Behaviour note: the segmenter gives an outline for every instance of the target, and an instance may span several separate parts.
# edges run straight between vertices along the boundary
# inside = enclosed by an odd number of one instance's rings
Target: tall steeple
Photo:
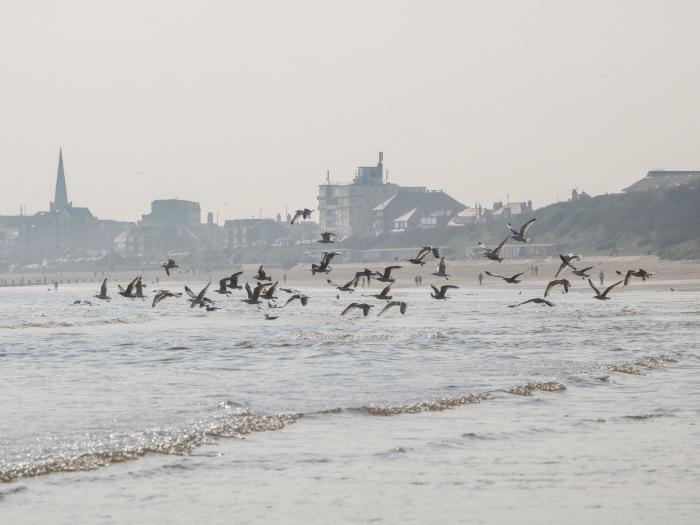
[[[62,154],[62,148],[59,151],[59,159],[56,183],[54,201],[50,204],[51,211],[59,211],[70,207],[71,205],[68,200],[67,193],[64,170]]]

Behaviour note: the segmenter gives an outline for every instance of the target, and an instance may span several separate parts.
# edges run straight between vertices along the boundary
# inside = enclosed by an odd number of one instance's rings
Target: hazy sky
[[[0,16],[0,214],[16,213],[22,203],[32,212],[46,209],[52,200],[59,146],[63,146],[69,197],[75,205],[88,206],[100,218],[136,219],[148,211],[150,199],[177,197],[201,201],[203,212],[214,211],[222,219],[275,213],[285,208],[316,207],[317,186],[330,168],[332,180],[351,180],[355,166],[375,164],[377,151],[383,150],[391,181],[445,190],[464,203],[532,199],[537,207],[567,197],[574,186],[594,194],[620,190],[653,168],[700,169],[700,2],[692,1],[335,1],[61,1],[4,2]]]

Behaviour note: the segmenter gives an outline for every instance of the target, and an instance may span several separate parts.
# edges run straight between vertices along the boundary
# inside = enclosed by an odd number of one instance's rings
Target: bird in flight
[[[431,251],[433,255],[436,259],[440,257],[439,251],[437,247],[427,246],[423,246],[419,251],[417,255],[413,258],[405,259],[409,263],[423,266],[425,263],[424,259]]]
[[[568,293],[570,286],[571,288],[571,282],[566,279],[561,279],[557,280],[553,280],[549,282],[545,290],[544,297],[548,296],[551,289],[557,286],[562,286],[564,289],[564,293]]]
[[[437,272],[433,272],[432,275],[440,277],[444,277],[447,281],[449,278],[449,274],[446,273],[446,266],[447,268],[446,258],[442,255],[438,264],[438,268]]]
[[[529,303],[538,304],[544,306],[553,307],[554,303],[542,298],[534,298],[527,300],[517,304],[507,306],[510,308],[515,308]]]
[[[509,277],[494,274],[488,271],[483,272],[490,276],[495,278],[499,278],[510,284],[517,284],[521,282],[522,281],[518,278],[526,272],[521,272]]]
[[[509,237],[506,237],[499,245],[492,249],[487,248],[481,241],[478,244],[483,256],[491,260],[497,261],[499,263],[503,261],[503,259],[500,254],[503,248],[506,244]]]
[[[599,266],[600,264],[599,262],[598,264],[591,266],[579,269],[572,266],[572,273],[582,278],[588,278],[591,276],[587,273],[591,270]]]
[[[593,283],[591,279],[587,279],[589,284],[596,294],[594,298],[601,300],[606,300],[610,299],[607,296],[611,290],[623,282],[622,280],[615,283],[605,289],[602,293]]]
[[[292,219],[291,220],[291,224],[295,224],[295,223],[299,218],[303,218],[305,220],[310,218],[311,214],[314,210],[313,210],[305,208],[304,209],[300,209],[296,210],[294,215]]]
[[[313,276],[317,273],[330,273],[332,269],[330,265],[331,260],[337,255],[340,255],[336,252],[324,252],[323,257],[320,264],[312,264],[311,270]]]
[[[392,308],[398,306],[400,307],[400,312],[403,316],[406,312],[407,308],[407,303],[402,301],[389,301],[379,313],[378,316],[380,316]]]
[[[260,265],[256,275],[253,277],[258,281],[272,281],[271,276],[267,274],[263,266],[264,265]]]
[[[439,289],[435,286],[431,284],[431,287],[434,293],[431,292],[431,298],[439,300],[445,300],[449,298],[445,295],[449,289],[457,289],[460,287],[453,285],[444,285]]]
[[[107,294],[107,280],[106,277],[103,281],[99,294],[95,295],[94,297],[99,299],[104,300],[110,301],[111,299]]]
[[[241,288],[243,287],[238,284],[238,277],[243,274],[243,271],[239,271],[232,274],[228,280],[229,280],[228,288],[235,289],[243,289]]]
[[[208,289],[211,283],[210,281],[199,293],[195,295],[189,287],[185,286],[184,288],[186,292],[191,298],[187,300],[190,302],[190,307],[192,308],[197,305],[201,308],[207,304],[213,302],[205,296]]]
[[[536,220],[536,218],[532,218],[524,224],[523,224],[519,230],[513,228],[510,222],[508,223],[507,228],[514,234],[510,237],[516,241],[527,243],[531,240],[525,237],[526,232],[530,227]]]
[[[118,286],[119,290],[118,294],[122,296],[128,298],[133,298],[135,297],[133,291],[134,288],[137,281],[138,281],[139,277],[136,277],[128,284],[126,289],[123,289],[119,284]]]
[[[384,268],[383,272],[371,272],[379,282],[394,282],[395,278],[391,277],[392,270],[400,269],[403,266],[394,265],[388,266]]]
[[[167,290],[158,290],[155,295],[152,303],[152,307],[155,307],[158,303],[167,298],[171,297],[178,298],[182,296],[182,293],[176,292],[171,292]]]
[[[339,285],[327,278],[327,283],[332,286],[336,288],[340,291],[343,291],[352,293],[356,286],[358,277],[356,277],[351,280],[343,285]]]
[[[382,300],[391,300],[392,296],[390,295],[391,289],[393,282],[392,282],[387,285],[387,286],[383,288],[379,294],[369,295],[372,297]]]
[[[259,283],[252,291],[250,286],[246,281],[245,287],[247,295],[247,298],[240,301],[245,302],[248,304],[261,304],[260,296],[263,289],[268,286],[272,286],[272,283]]]
[[[316,242],[319,243],[334,243],[334,241],[330,239],[332,238],[330,237],[336,237],[336,234],[331,232],[322,232],[321,235],[321,239]]]
[[[366,303],[351,303],[342,311],[341,315],[346,315],[350,310],[355,309],[359,309],[363,311],[364,318],[368,316],[370,309],[374,306]]]
[[[567,254],[560,254],[561,263],[555,275],[555,278],[559,276],[563,270],[567,267],[571,268],[573,270],[577,270],[571,263],[574,261],[580,261],[582,255],[578,255],[571,253]]]
[[[656,272],[648,272],[641,268],[640,267],[637,271],[629,270],[624,274],[619,271],[615,271],[619,275],[625,275],[624,281],[624,285],[627,286],[632,277],[636,277],[641,278],[643,282],[652,277]]]
[[[164,268],[167,275],[170,276],[170,270],[174,268],[179,268],[179,267],[173,259],[168,259],[166,263],[161,264],[161,267]]]

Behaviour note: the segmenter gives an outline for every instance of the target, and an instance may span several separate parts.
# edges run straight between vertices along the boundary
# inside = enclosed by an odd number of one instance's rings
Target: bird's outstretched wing
[[[428,246],[424,246],[426,247],[421,248],[415,258],[416,261],[421,261],[427,254],[431,253],[432,248]]]
[[[354,308],[359,307],[359,304],[357,303],[352,303],[349,305],[342,311],[341,316],[344,315],[346,315],[350,310]]]
[[[600,296],[601,295],[599,290],[593,283],[589,277],[588,282],[589,284],[596,294],[598,296]],[[620,282],[622,282],[621,280]],[[619,284],[618,282],[617,284]]]
[[[185,292],[187,293],[190,298],[196,299],[197,296],[193,292],[186,284],[184,287]]]
[[[505,277],[500,275],[494,274],[487,270],[484,273],[492,277],[496,278],[500,278],[505,280],[507,278]]]
[[[622,280],[613,284],[607,288],[605,290],[602,294],[601,297],[607,297],[608,293],[614,288],[620,284],[624,282]]]
[[[525,234],[530,227],[536,220],[536,218],[532,218],[524,224],[522,226],[520,230],[519,235],[524,237]]]
[[[497,255],[501,253],[500,252],[508,241],[509,237],[506,237],[497,247],[493,249],[493,253]]]
[[[443,285],[440,290],[440,292],[443,296],[445,294],[447,290],[452,289],[458,289],[459,287],[455,285],[451,285],[447,284],[449,285]]]

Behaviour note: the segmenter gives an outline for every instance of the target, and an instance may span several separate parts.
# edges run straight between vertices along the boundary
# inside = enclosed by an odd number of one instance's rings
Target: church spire
[[[56,183],[54,201],[51,205],[51,211],[58,211],[70,207],[70,203],[68,202],[67,193],[64,170],[62,154],[62,148],[59,151],[59,159]]]

